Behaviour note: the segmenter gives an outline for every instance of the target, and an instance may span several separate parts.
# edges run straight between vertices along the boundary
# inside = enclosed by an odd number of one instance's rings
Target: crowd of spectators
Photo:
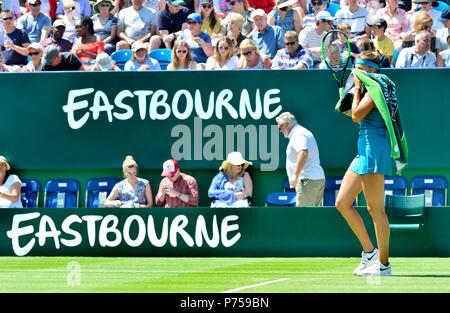
[[[2,1],[0,28],[1,64],[0,71],[7,72],[71,70],[119,70],[113,63],[110,56],[117,50],[131,49],[134,55],[123,70],[160,70],[160,65],[148,55],[153,50],[163,48],[172,50],[172,61],[167,70],[187,69],[228,70],[253,68],[276,69],[323,68],[321,41],[330,29],[339,29],[350,37],[353,57],[360,52],[361,41],[370,40],[387,62],[382,67],[450,67],[448,50],[450,19],[450,9],[435,10],[436,0],[330,0],[341,7],[338,11],[330,13],[328,0],[116,0],[20,0]]]

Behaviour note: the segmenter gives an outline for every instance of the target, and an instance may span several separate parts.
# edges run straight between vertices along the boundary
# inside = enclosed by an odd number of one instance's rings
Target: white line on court
[[[265,282],[257,284],[246,286],[234,289],[221,292],[222,293],[231,293],[242,290],[252,288],[261,286],[265,285],[279,282],[288,280],[290,278],[282,278],[276,280]]]

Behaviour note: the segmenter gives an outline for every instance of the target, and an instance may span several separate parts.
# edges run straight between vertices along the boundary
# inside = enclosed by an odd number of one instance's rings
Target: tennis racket
[[[334,30],[327,32],[322,41],[322,57],[326,65],[331,72],[337,83],[340,92],[343,86],[346,72],[346,69],[349,64],[351,57],[351,52],[350,43],[348,37],[341,31],[337,30]]]

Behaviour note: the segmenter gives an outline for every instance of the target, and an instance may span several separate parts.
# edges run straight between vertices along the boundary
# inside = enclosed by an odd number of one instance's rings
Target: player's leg
[[[362,189],[362,180],[361,176],[348,169],[342,181],[341,186],[336,201],[336,207],[347,222],[349,226],[356,235],[362,246],[364,252],[370,252],[374,250],[374,247],[368,235],[366,228],[362,219],[358,212],[357,212],[353,206],[353,202],[361,191]]]

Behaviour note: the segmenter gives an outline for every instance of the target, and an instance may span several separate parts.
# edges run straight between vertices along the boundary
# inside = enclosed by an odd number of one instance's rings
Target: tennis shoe
[[[377,260],[377,261],[372,264],[372,265],[361,271],[357,273],[357,275],[362,276],[391,276],[391,268],[390,264],[386,265],[385,265],[381,263]]]
[[[368,268],[369,267],[378,260],[378,250],[377,248],[373,248],[375,249],[371,252],[367,253],[363,251],[361,254],[362,258],[360,263],[357,268],[353,271],[353,274],[358,275],[360,275],[358,273]]]

